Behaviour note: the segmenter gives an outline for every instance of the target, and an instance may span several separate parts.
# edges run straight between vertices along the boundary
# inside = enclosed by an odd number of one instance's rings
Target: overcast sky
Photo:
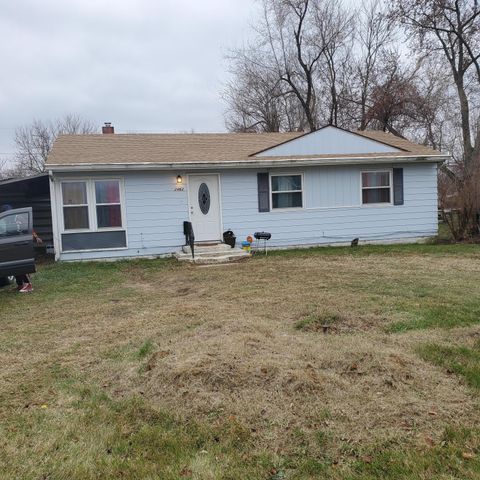
[[[15,127],[29,123],[34,119],[52,119],[68,113],[77,113],[101,126],[106,121],[111,121],[118,132],[215,131],[224,131],[223,108],[220,92],[226,77],[224,56],[228,49],[241,44],[247,37],[255,12],[255,0],[17,0],[2,2],[0,56],[2,71],[0,78],[0,157],[14,150],[12,139]]]

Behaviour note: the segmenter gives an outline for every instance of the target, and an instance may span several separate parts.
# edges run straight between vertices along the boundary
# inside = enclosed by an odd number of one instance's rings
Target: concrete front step
[[[176,257],[180,261],[198,264],[204,265],[219,264],[228,263],[242,260],[250,257],[249,253],[244,255],[228,255],[213,257],[196,257],[193,260],[191,256],[187,258],[182,258]]]
[[[175,253],[175,257],[180,261],[185,261],[198,264],[209,264],[226,263],[251,257],[249,253],[238,248],[232,248],[228,245],[220,244],[213,246],[195,245],[195,258],[193,259],[190,251],[190,247],[183,247],[181,251]]]
[[[239,256],[243,257],[249,254],[241,250],[232,250],[229,252],[211,252],[205,253],[207,252],[197,253],[195,250],[195,258],[214,258],[219,257],[230,256],[234,257]],[[191,259],[192,257],[191,253],[178,252],[175,254],[178,259]]]
[[[220,252],[226,252],[234,250],[229,245],[220,243],[218,244],[195,244],[194,249],[196,255],[201,253]],[[189,245],[181,247],[184,253],[191,254],[191,249]]]

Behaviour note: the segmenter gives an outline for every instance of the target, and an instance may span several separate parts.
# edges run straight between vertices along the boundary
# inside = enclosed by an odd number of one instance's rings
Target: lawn
[[[210,267],[190,266],[168,259],[107,263],[42,264],[34,278],[35,293],[23,296],[0,289],[0,478],[10,479],[288,479],[480,479],[480,245],[401,245],[280,251],[237,264]]]

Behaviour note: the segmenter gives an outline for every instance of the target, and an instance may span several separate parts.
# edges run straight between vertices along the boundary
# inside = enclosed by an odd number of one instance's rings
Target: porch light
[[[176,181],[177,185],[182,185],[183,181],[183,179],[181,175],[177,175],[177,177]]]

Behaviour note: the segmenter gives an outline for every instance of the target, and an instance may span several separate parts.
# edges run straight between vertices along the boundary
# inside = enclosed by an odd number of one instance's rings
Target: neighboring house
[[[113,134],[113,127],[106,126],[102,135],[62,135],[56,141],[46,166],[50,175],[56,258],[62,260],[111,258],[171,254],[184,244],[183,221],[191,220],[197,242],[220,241],[224,230],[233,230],[239,242],[258,230],[272,233],[269,247],[308,246],[349,242],[357,237],[363,242],[414,241],[437,234],[437,166],[448,157],[427,147],[414,144],[388,133],[373,131],[351,132],[330,126],[311,133],[219,134]]]

